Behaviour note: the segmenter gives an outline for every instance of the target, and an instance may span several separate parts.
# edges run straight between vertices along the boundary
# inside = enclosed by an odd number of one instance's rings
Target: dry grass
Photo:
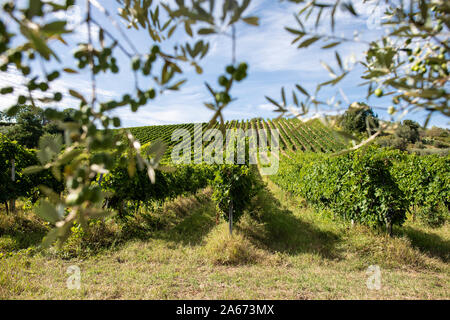
[[[214,264],[221,265],[235,265],[250,264],[264,261],[264,255],[263,251],[255,247],[239,230],[235,230],[233,234],[230,236],[228,224],[224,222],[215,227],[207,236],[203,249],[205,257]]]

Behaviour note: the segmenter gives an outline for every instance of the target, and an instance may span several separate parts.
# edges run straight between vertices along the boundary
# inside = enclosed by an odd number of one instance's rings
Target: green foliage
[[[219,212],[222,213],[223,218],[228,221],[230,209],[233,210],[233,221],[238,221],[246,209],[248,209],[253,198],[262,187],[257,178],[257,167],[250,165],[243,165],[227,164],[225,165],[220,165],[215,173],[215,177],[213,181],[213,200],[216,201]]]
[[[418,123],[414,121],[410,120],[406,120],[396,129],[395,134],[396,136],[405,140],[410,143],[414,143],[418,141],[420,137],[419,130],[420,127]]]
[[[54,178],[48,170],[44,170],[33,174],[25,174],[24,169],[38,164],[36,150],[30,150],[25,148],[14,141],[9,140],[4,136],[0,134],[0,202],[6,202],[7,200],[14,199],[21,197],[31,197],[32,201],[36,201],[40,195],[39,186],[43,185],[47,187],[52,188],[58,192],[62,191],[62,184]],[[13,158],[15,165],[15,181],[13,182],[11,178],[12,162]]]
[[[15,122],[10,124],[3,132],[12,140],[16,141],[21,145],[28,148],[38,148],[39,140],[44,134],[51,134],[53,135],[58,134],[62,135],[64,132],[57,121],[48,119],[48,112],[38,107],[27,106],[23,106],[15,116],[8,118],[11,120],[15,120]],[[75,118],[76,110],[71,108],[61,110],[61,122],[73,122]]]
[[[279,173],[271,179],[286,190],[303,197],[313,205],[322,208],[328,208],[345,219],[357,221],[371,226],[390,222],[401,225],[405,219],[405,212],[412,206],[422,209],[424,220],[430,219],[430,224],[436,224],[433,220],[439,220],[445,210],[449,211],[450,187],[450,161],[449,157],[427,156],[419,156],[396,150],[384,149],[373,146],[350,154],[336,157],[317,154],[309,154],[299,155],[293,160],[286,160],[281,163]]]
[[[359,103],[351,106],[349,108],[342,116],[340,119],[340,124],[345,131],[352,133],[359,133],[368,132],[372,133],[377,126],[378,128],[378,120],[372,109],[363,103]]]
[[[28,188],[24,186],[20,172],[30,163],[32,163],[32,154],[15,142],[10,141],[5,136],[0,136],[0,202],[5,202],[8,200],[13,199],[25,195]],[[11,177],[12,167],[12,160],[17,159],[19,161],[15,161],[16,181],[13,182]]]
[[[43,127],[43,121],[42,117],[40,113],[33,110],[27,110],[23,111],[15,117],[16,121],[16,124],[10,127],[8,131],[8,136],[13,140],[15,140],[21,145],[28,148],[36,148],[38,145],[39,139],[44,132]]]
[[[434,228],[441,227],[445,222],[450,220],[449,209],[442,205],[438,205],[440,206],[430,207],[422,207],[418,209],[418,215],[420,220],[422,221],[427,225]]]
[[[391,148],[400,150],[404,151],[406,150],[408,145],[408,141],[405,139],[400,137],[396,137],[391,135],[389,136],[385,136],[378,139],[376,141],[377,144],[382,147],[391,147]]]
[[[421,141],[417,141],[414,145],[415,148],[420,149],[424,149],[425,147],[424,143]]]
[[[448,211],[450,207],[450,159],[448,156],[444,157],[440,157],[436,155],[421,156],[414,154],[409,155],[405,153],[391,151],[389,155],[390,159],[395,159],[390,170],[394,179],[403,193],[410,206],[414,206],[421,209],[422,215],[425,221],[431,221],[430,224],[437,224],[432,220],[436,220],[437,215],[445,209]]]
[[[293,193],[301,196],[308,200],[311,204],[320,208],[328,208],[345,219],[351,220],[372,226],[389,223],[396,224],[402,224],[405,218],[406,205],[403,201],[401,192],[393,182],[385,162],[371,150],[365,152],[357,152],[337,157],[314,154],[296,157],[295,161],[288,161],[284,164],[282,163],[278,175],[274,176],[273,180],[282,187]]]
[[[128,164],[124,161],[118,160],[115,167],[109,173],[105,175],[101,183],[102,189],[111,195],[107,197],[108,206],[118,210],[122,217],[131,212],[126,212],[124,205],[126,201],[131,201],[147,203],[153,200],[162,200],[171,198],[188,193],[193,193],[199,189],[206,187],[209,181],[213,178],[215,167],[207,165],[179,165],[175,167],[170,171],[164,171],[158,170],[155,172],[158,183],[152,184],[148,177],[146,170],[138,170],[132,175],[130,175]]]

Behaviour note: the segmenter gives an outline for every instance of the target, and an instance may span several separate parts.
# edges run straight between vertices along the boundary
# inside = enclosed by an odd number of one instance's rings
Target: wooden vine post
[[[13,184],[15,181],[15,158],[11,159],[11,180]],[[15,211],[15,202],[14,195],[10,200],[10,210],[13,214]]]
[[[230,203],[229,216],[229,229],[230,235],[232,235],[233,223],[233,203],[232,199]]]

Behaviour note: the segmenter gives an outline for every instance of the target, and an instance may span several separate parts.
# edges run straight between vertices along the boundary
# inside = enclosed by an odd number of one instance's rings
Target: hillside
[[[256,119],[239,121],[235,120],[225,122],[225,129],[242,129],[245,131],[251,129],[260,130],[261,128],[266,136],[270,135],[271,130],[278,130],[279,134],[279,142],[280,152],[285,155],[298,152],[335,152],[344,149],[348,143],[343,136],[339,135],[337,131],[335,131],[324,125],[317,119],[304,122],[296,118],[291,119],[281,118],[272,120]],[[169,152],[166,152],[166,158],[170,153],[171,148],[176,145],[179,141],[171,141],[172,133],[178,129],[187,129],[192,137],[199,132],[194,132],[196,126],[192,123],[186,123],[184,124],[144,126],[128,128],[131,132],[142,145],[153,141],[160,140],[165,142],[168,146]],[[209,143],[210,136],[206,135],[202,138],[204,147]],[[204,134],[208,128],[209,123],[201,123]],[[217,129],[220,127],[218,122],[210,128]]]
[[[415,205],[411,212],[402,209],[403,225],[394,225],[391,238],[380,228],[369,227],[363,220],[352,223],[334,211],[338,208],[367,208],[362,217],[373,217],[384,207],[390,207],[389,190],[383,191],[389,181],[384,179],[342,184],[338,193],[329,188],[339,182],[336,178],[352,159],[348,157],[332,158],[341,162],[326,173],[319,170],[308,170],[321,179],[311,179],[300,175],[299,164],[314,157],[316,167],[328,160],[328,153],[343,149],[347,145],[341,136],[315,120],[304,123],[294,119],[275,120],[233,121],[227,123],[227,128],[262,128],[268,130],[279,129],[281,151],[292,158],[283,157],[278,174],[273,177],[249,176],[250,182],[261,187],[239,219],[235,219],[232,237],[214,196],[216,185],[209,181],[217,176],[218,171],[206,165],[181,166],[173,173],[158,172],[156,185],[149,184],[146,172],[138,172],[132,178],[127,175],[127,166],[116,168],[103,182],[104,190],[114,190],[124,214],[91,220],[87,232],[77,223],[71,227],[72,233],[60,249],[41,250],[40,244],[52,225],[36,215],[37,205],[25,196],[18,200],[16,214],[6,214],[2,207],[0,213],[0,299],[401,299],[448,299],[449,274],[449,223],[436,212],[427,210],[431,200],[440,203],[448,192],[448,162],[441,158],[372,150],[372,154],[400,158],[394,166],[379,165],[369,153],[352,162],[366,180],[391,167],[395,185],[409,195],[408,209]],[[173,148],[170,136],[175,129],[184,128],[193,134],[194,124],[139,127],[130,129],[142,144],[161,139]],[[68,270],[75,266],[81,270],[80,290],[67,290]],[[374,266],[381,269],[381,288],[369,288],[370,271]],[[339,193],[351,202],[343,203],[332,197]],[[310,190],[310,197],[303,197],[301,190]],[[328,206],[319,207],[316,203],[327,200]],[[239,193],[245,194],[247,188],[240,188]]]

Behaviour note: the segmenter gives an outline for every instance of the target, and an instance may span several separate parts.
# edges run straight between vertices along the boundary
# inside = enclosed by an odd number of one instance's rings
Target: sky
[[[248,77],[233,88],[231,93],[236,99],[224,111],[225,120],[244,120],[256,117],[273,118],[279,115],[265,98],[266,95],[280,102],[280,87],[285,87],[290,102],[290,93],[297,83],[312,93],[317,84],[331,79],[329,73],[321,65],[322,60],[334,69],[338,69],[334,54],[334,49],[322,50],[320,45],[314,45],[306,49],[297,49],[296,45],[291,44],[294,36],[285,30],[286,26],[298,28],[293,14],[300,6],[283,1],[268,0],[253,0],[243,16],[258,16],[260,24],[257,28],[241,22],[236,25],[236,62],[247,62],[249,66]],[[123,127],[199,122],[205,122],[211,119],[213,112],[205,107],[203,103],[212,101],[204,81],[217,88],[217,78],[231,62],[231,39],[223,35],[212,35],[204,39],[210,41],[210,52],[200,63],[204,71],[201,75],[196,74],[194,68],[188,65],[180,64],[184,72],[179,79],[189,79],[179,91],[167,91],[142,107],[135,113],[124,106],[112,113],[121,116]],[[362,57],[368,46],[362,42],[356,41],[337,47],[346,66],[354,66],[354,71],[337,86],[323,91],[319,98],[333,103],[338,100],[343,101],[344,107],[356,101],[367,102],[381,119],[390,120],[389,116],[384,109],[392,104],[390,98],[372,98],[366,101],[367,88],[357,86],[364,81],[360,78],[362,68],[353,63]],[[385,31],[378,25],[380,15],[371,4],[354,1],[356,9],[360,15],[357,19],[339,11],[337,16],[335,33],[340,36],[353,37],[355,30],[359,31],[359,39],[366,41],[378,38]],[[97,90],[100,100],[120,98],[126,91],[131,92],[134,87],[134,76],[122,66],[128,66],[130,62],[126,56],[117,51],[116,55],[121,72],[117,75],[103,74],[97,76]],[[76,75],[66,74],[54,83],[54,90],[74,89],[88,97],[91,93],[91,87],[89,69],[85,68],[82,73]],[[75,34],[64,37],[67,41],[74,43],[87,41],[87,28],[78,25],[83,17],[85,1],[76,1],[76,6],[65,14],[61,13],[56,18],[68,18],[70,28],[74,26]],[[55,41],[51,45],[63,63],[46,62],[45,67],[47,71],[63,67],[74,67],[73,49]],[[127,30],[122,24],[133,44],[141,53],[147,53],[154,44],[146,31]],[[6,72],[0,72],[0,87],[12,85],[16,87],[15,94],[19,94],[25,90],[21,84],[26,81],[17,70],[11,68]],[[196,41],[187,37],[181,25],[169,42],[161,44],[161,49],[171,52],[175,42]],[[103,14],[94,8],[93,15],[96,20],[119,39],[120,35]],[[336,114],[336,109],[331,106],[312,111],[305,117],[313,117],[325,114]],[[14,95],[0,96],[0,110],[4,110],[16,102]],[[77,108],[79,102],[66,94],[57,108],[73,107]],[[98,0],[108,11],[116,15],[118,6],[115,0]],[[442,116],[433,116],[429,125],[436,125],[442,127],[450,127],[448,119]],[[425,117],[420,113],[406,115],[405,119],[413,119],[423,124]],[[142,78],[139,83],[143,90],[152,86],[151,80]],[[324,19],[324,25],[319,27],[319,32],[328,32],[329,19]],[[99,30],[94,28],[94,39]],[[39,75],[40,65],[35,67]],[[119,17],[115,17],[116,21],[121,21]],[[301,95],[297,90],[297,95],[300,99]],[[170,4],[175,1],[164,1]]]

